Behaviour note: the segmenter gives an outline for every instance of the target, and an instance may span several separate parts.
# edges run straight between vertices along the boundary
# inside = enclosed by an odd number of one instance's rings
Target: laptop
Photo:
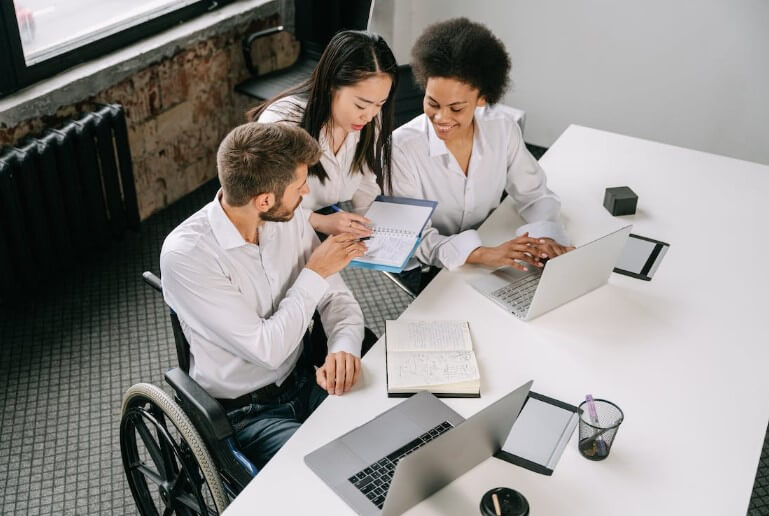
[[[466,420],[433,395],[425,391],[416,394],[370,421],[305,456],[305,463],[338,495],[357,513],[363,515],[394,515],[402,513],[434,493],[501,449],[528,395],[533,381],[529,381]]]
[[[623,250],[632,227],[628,225],[571,251],[549,260],[542,269],[529,265],[529,271],[522,271],[509,267],[501,268],[481,278],[469,280],[470,285],[483,294],[505,310],[523,320],[528,321],[574,299],[583,295],[606,283]]]

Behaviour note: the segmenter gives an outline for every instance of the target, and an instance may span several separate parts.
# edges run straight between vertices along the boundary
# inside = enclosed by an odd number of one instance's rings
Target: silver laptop
[[[306,456],[304,461],[317,475],[357,513],[363,515],[393,515],[400,514],[434,493],[501,449],[528,395],[532,380],[465,420],[433,395],[423,390],[365,424],[349,432]]]
[[[606,283],[623,250],[632,227],[629,225],[622,228],[567,253],[549,260],[543,269],[529,266],[530,270],[526,272],[508,267],[499,269],[481,278],[471,280],[470,284],[477,290],[506,310],[522,320],[530,320],[589,292]]]

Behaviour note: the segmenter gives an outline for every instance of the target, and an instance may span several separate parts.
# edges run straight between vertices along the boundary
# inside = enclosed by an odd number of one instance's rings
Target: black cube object
[[[603,205],[611,214],[617,216],[634,214],[636,210],[638,196],[627,186],[606,188]]]

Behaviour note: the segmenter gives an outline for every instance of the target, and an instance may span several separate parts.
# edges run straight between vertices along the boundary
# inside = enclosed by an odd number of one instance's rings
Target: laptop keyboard
[[[527,313],[541,276],[540,274],[531,274],[517,280],[512,283],[494,291],[489,295],[494,299],[510,310],[514,314],[520,317],[524,317]]]
[[[397,463],[403,458],[447,431],[453,427],[450,422],[444,421],[390,454],[347,479],[381,510],[384,504],[386,495],[393,477]]]

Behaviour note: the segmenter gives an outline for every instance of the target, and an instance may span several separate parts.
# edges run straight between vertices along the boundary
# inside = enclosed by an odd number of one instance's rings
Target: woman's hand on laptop
[[[536,247],[538,248],[540,255],[546,255],[541,257],[547,259],[556,257],[567,252],[575,249],[575,246],[563,246],[551,238],[539,238]]]
[[[350,390],[356,384],[360,377],[361,371],[361,363],[360,358],[352,354],[342,351],[334,353],[329,353],[324,364],[316,370],[316,380],[319,386],[325,390],[331,395],[340,395]]]
[[[481,246],[472,251],[465,262],[471,264],[478,264],[493,267],[509,266],[524,271],[528,270],[526,266],[519,262],[524,262],[536,267],[542,267],[543,265],[540,259],[543,258],[544,251],[539,251],[540,239],[535,239],[528,236],[528,232],[520,236],[494,247]]]

